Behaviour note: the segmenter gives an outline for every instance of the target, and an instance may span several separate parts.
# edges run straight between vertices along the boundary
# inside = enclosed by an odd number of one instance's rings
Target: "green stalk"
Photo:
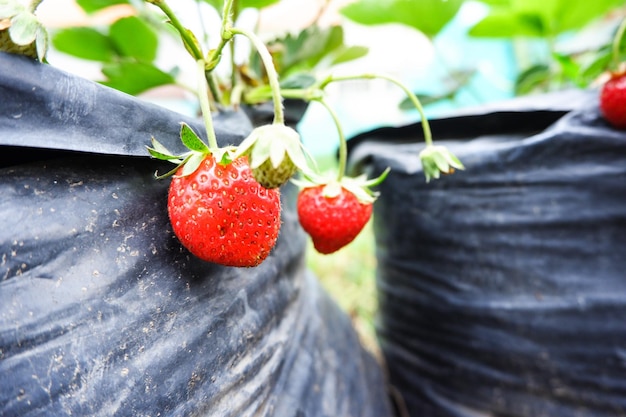
[[[432,146],[432,134],[429,123],[422,106],[416,95],[411,91],[401,82],[397,79],[390,76],[378,74],[371,74],[365,74],[350,76],[330,76],[323,81],[318,87],[322,89],[332,82],[363,79],[382,79],[390,82],[401,88],[413,104],[418,111],[420,115],[422,123],[422,127],[424,135],[424,139],[427,146]]]
[[[337,128],[339,139],[339,162],[338,171],[337,182],[341,182],[344,176],[347,163],[347,141],[344,134],[338,117],[336,113],[328,104],[324,99],[320,98],[315,100],[323,105],[327,110],[331,116]]]
[[[37,8],[42,2],[44,0],[32,0],[29,6],[29,11],[33,13],[34,13]]]
[[[620,63],[619,60],[620,44],[626,30],[626,18],[622,20],[622,21],[616,33],[615,37],[613,41],[612,50],[612,55],[613,65],[616,70],[618,69]]]
[[[218,149],[218,144],[213,125],[211,113],[211,108],[209,100],[208,86],[205,75],[205,61],[201,59],[197,61],[198,79],[198,91],[200,106],[209,144],[209,149],[213,150]]]
[[[196,61],[204,59],[203,53],[194,37],[182,24],[165,0],[144,0],[149,3],[153,4],[161,9],[168,18],[173,27],[177,30],[187,50]],[[210,72],[210,67],[205,73],[204,77],[209,86],[213,97],[216,102],[220,102],[220,97],[221,95],[212,74]]]
[[[229,33],[243,35],[249,39],[259,54],[265,68],[268,78],[272,93],[274,108],[274,124],[284,124],[284,116],[282,104],[282,99],[278,75],[274,66],[271,55],[266,47],[263,43],[254,33],[242,28],[232,28]]]
[[[155,5],[161,9],[168,18],[173,27],[177,30],[189,52],[196,61],[205,58],[196,41],[182,24],[165,0],[146,0],[147,2]]]

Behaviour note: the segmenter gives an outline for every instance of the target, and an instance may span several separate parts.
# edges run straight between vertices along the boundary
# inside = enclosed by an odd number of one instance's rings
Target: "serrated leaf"
[[[8,30],[12,41],[18,45],[28,45],[35,41],[39,27],[41,26],[36,17],[31,12],[24,11],[14,16],[11,20],[11,25]]]
[[[182,177],[190,175],[196,171],[199,167],[204,159],[205,159],[206,155],[201,153],[196,152],[192,152],[192,154],[188,157],[184,163],[181,175]]]
[[[148,63],[136,62],[120,62],[118,63],[107,64],[103,66],[102,71],[108,78],[103,84],[132,95],[136,95],[152,88],[163,85],[173,84],[175,80],[173,76]]]
[[[190,126],[183,122],[181,125],[180,136],[183,143],[187,148],[193,151],[205,154],[209,152],[209,148],[202,140],[193,130]]]
[[[110,27],[109,36],[116,48],[123,56],[132,57],[140,61],[152,62],[156,58],[158,45],[158,37],[154,30],[143,20],[135,16],[130,16],[116,20]]]
[[[117,53],[113,44],[109,38],[95,29],[86,27],[74,27],[60,30],[53,35],[52,40],[52,44],[59,51],[84,59],[105,62],[109,62],[113,60]]]

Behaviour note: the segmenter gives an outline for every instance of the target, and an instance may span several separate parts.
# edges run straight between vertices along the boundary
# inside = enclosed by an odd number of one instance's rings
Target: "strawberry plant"
[[[299,173],[303,178],[293,181],[302,187],[298,200],[298,211],[303,228],[311,235],[317,249],[322,253],[331,253],[350,243],[360,232],[370,217],[377,193],[371,189],[385,179],[388,169],[378,178],[350,178],[345,175],[347,147],[340,120],[325,98],[325,89],[329,84],[350,80],[383,79],[401,88],[420,114],[426,146],[419,155],[427,181],[463,168],[461,162],[445,148],[433,144],[429,125],[419,99],[397,79],[384,75],[367,73],[350,76],[327,76],[318,80],[309,70],[326,62],[342,62],[363,55],[365,49],[344,47],[341,31],[335,28],[326,30],[313,26],[295,37],[289,36],[264,44],[255,32],[236,25],[236,18],[242,8],[268,6],[276,1],[208,1],[215,7],[221,8],[218,46],[207,49],[195,34],[185,26],[165,0],[145,0],[141,5],[141,14],[120,19],[110,26],[107,33],[82,28],[57,34],[56,43],[73,43],[82,35],[105,49],[72,46],[85,57],[103,57],[112,62],[102,70],[109,78],[105,85],[135,93],[145,88],[172,81],[175,74],[162,72],[153,63],[156,56],[157,38],[153,31],[155,15],[166,19],[168,30],[174,31],[195,63],[196,89],[208,144],[186,124],[181,125],[180,138],[188,151],[174,155],[154,137],[147,149],[152,158],[168,161],[176,165],[168,172],[156,175],[158,179],[171,178],[167,203],[172,229],[179,240],[192,254],[204,260],[228,266],[254,267],[268,257],[277,239],[280,228],[280,187]],[[288,98],[320,103],[328,110],[337,128],[339,143],[339,173],[322,173],[317,170],[316,163],[304,148],[296,131],[285,125],[283,98]],[[242,99],[246,103],[272,102],[274,117],[272,123],[254,128],[239,146],[219,146],[213,126],[213,113],[227,106],[237,108]],[[230,83],[221,81],[216,71],[228,46],[232,49],[236,38],[245,38],[252,44],[254,57],[247,66],[232,67]],[[25,14],[32,21],[33,11],[14,7],[15,0],[0,0],[0,12],[9,17],[13,31],[8,34],[22,42],[36,43],[41,33],[39,24],[27,24],[28,37],[22,35],[21,20],[10,16]],[[81,0],[83,7],[96,10],[104,5],[127,3],[122,0]],[[124,39],[129,32],[136,33],[141,40],[131,45]],[[147,74],[160,74],[160,82]],[[282,84],[278,66],[286,78]],[[146,78],[135,86],[135,78]],[[270,50],[280,44],[285,47]]]

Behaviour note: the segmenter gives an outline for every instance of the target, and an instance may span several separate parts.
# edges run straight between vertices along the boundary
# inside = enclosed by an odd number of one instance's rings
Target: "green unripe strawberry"
[[[254,178],[263,186],[269,189],[278,188],[287,182],[299,169],[305,171],[307,170],[307,163],[301,144],[299,135],[295,130],[279,123],[257,127],[251,133],[238,147],[235,156],[248,155]]]
[[[37,58],[37,50],[35,42],[25,45],[18,45],[13,42],[9,34],[9,29],[5,29],[0,31],[0,51],[15,54],[23,55],[28,56],[32,58]]]
[[[260,183],[264,187],[270,189],[277,188],[285,183],[297,172],[298,168],[293,162],[289,156],[287,154],[276,168],[272,162],[269,158],[258,167],[252,169],[253,175],[256,181]]]

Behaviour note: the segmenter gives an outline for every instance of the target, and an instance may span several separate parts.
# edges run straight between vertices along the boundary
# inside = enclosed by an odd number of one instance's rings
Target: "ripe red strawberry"
[[[600,95],[600,107],[604,117],[613,127],[620,129],[626,129],[626,72],[612,74],[609,80],[603,85]]]
[[[338,250],[354,240],[366,224],[371,216],[373,207],[371,201],[362,202],[354,193],[336,183],[303,188],[298,195],[297,208],[300,223],[305,231],[311,236],[315,249],[322,254],[329,254]]]
[[[280,226],[280,195],[278,190],[268,190],[255,181],[246,157],[240,157],[227,164],[217,163],[213,155],[207,154],[197,169],[186,176],[181,175],[184,166],[180,167],[169,188],[168,210],[172,227],[180,242],[192,253],[203,260],[228,266],[251,267],[259,265],[269,254],[277,239]]]

